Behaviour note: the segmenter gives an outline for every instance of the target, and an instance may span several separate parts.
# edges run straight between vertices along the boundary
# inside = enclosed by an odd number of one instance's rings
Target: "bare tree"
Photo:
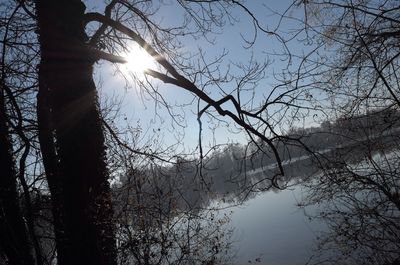
[[[315,263],[332,264],[339,262],[363,264],[396,264],[399,259],[399,216],[400,210],[399,205],[398,150],[392,146],[397,146],[398,140],[398,132],[388,133],[382,138],[374,138],[362,141],[356,141],[351,150],[347,147],[338,152],[337,156],[329,157],[321,174],[306,184],[309,192],[304,201],[305,205],[314,205],[321,204],[322,206],[311,216],[324,222],[328,225],[328,231],[320,237],[319,255],[315,259]]]
[[[193,201],[194,188],[199,186],[193,185],[187,185],[187,179],[193,179],[187,175],[183,177],[177,172],[160,168],[151,170],[149,167],[145,172],[136,170],[128,171],[121,184],[117,185],[114,190],[116,198],[116,221],[118,225],[117,233],[118,249],[121,264],[129,264],[133,262],[139,264],[229,264],[233,256],[231,248],[231,231],[227,225],[229,216],[219,216],[212,210],[207,210],[206,205],[202,205]],[[192,192],[187,192],[188,188]]]
[[[126,63],[123,53],[133,41],[152,56],[158,67],[146,71],[146,81],[136,80],[141,87],[169,110],[171,106],[165,102],[150,79],[156,80],[179,87],[193,95],[198,102],[197,115],[199,126],[199,139],[200,169],[205,155],[201,137],[202,121],[206,115],[220,123],[231,122],[248,135],[262,153],[260,142],[266,144],[277,162],[277,167],[271,179],[283,175],[283,168],[275,145],[281,136],[273,127],[283,119],[285,115],[270,115],[267,110],[277,105],[283,110],[290,108],[301,108],[296,99],[303,93],[302,88],[295,87],[287,90],[285,85],[273,87],[259,105],[253,103],[256,96],[244,97],[244,91],[253,90],[262,79],[269,64],[251,59],[248,65],[236,65],[241,74],[218,69],[224,54],[210,62],[202,52],[195,62],[178,53],[181,39],[187,36],[207,38],[214,29],[236,20],[229,12],[235,8],[247,16],[254,26],[254,39],[246,44],[253,45],[259,33],[274,37],[285,47],[285,41],[274,32],[267,30],[243,3],[238,1],[178,1],[176,7],[180,9],[184,18],[180,25],[163,27],[153,15],[165,2],[110,1],[103,14],[95,12],[85,13],[85,5],[79,0],[56,2],[45,0],[33,1],[8,1],[5,5],[7,17],[2,25],[2,29],[8,29],[8,22],[12,22],[13,42],[8,38],[7,31],[3,35],[3,69],[18,69],[2,76],[2,93],[8,83],[18,88],[11,91],[18,97],[11,111],[1,110],[6,123],[2,123],[2,137],[12,139],[18,137],[17,167],[12,161],[11,149],[7,148],[9,169],[18,168],[19,182],[23,190],[29,235],[38,264],[45,262],[35,228],[35,218],[31,205],[32,190],[37,189],[45,176],[52,201],[52,216],[57,253],[57,263],[62,264],[117,264],[117,257],[115,233],[105,139],[105,130],[121,146],[125,146],[106,124],[99,109],[98,96],[93,79],[93,65],[101,59],[116,63]],[[156,159],[162,158],[154,153],[134,150],[137,154],[146,155]],[[10,117],[17,125],[9,138],[7,134],[12,123],[6,120]],[[9,176],[10,186],[14,192],[15,176]],[[220,97],[210,92],[211,88],[219,88]],[[13,9],[22,15],[17,18],[12,18]],[[9,67],[14,63],[21,63],[21,68]],[[25,163],[33,161],[27,169]],[[19,27],[26,22],[29,27]],[[7,100],[13,101],[13,97],[9,95]]]
[[[8,259],[10,264],[34,264],[31,247],[28,234],[21,211],[17,189],[17,174],[14,165],[14,159],[12,153],[12,147],[7,124],[6,107],[5,109],[3,85],[1,89],[2,94],[0,100],[0,134],[1,152],[0,161],[2,176],[0,180],[0,189],[1,193],[0,202],[0,231],[1,247],[5,253]]]
[[[17,3],[13,5],[2,5],[1,26],[1,79],[0,84],[1,148],[1,215],[1,246],[10,264],[42,264],[42,258],[41,249],[35,229],[35,215],[31,202],[31,183],[40,182],[39,178],[30,178],[37,174],[41,171],[33,172],[35,160],[29,158],[38,151],[33,140],[34,136],[35,117],[32,104],[29,100],[33,95],[35,85],[32,71],[36,56],[34,47],[35,41],[28,38],[34,25],[25,12],[21,3]]]
[[[323,103],[330,118],[336,119],[334,126],[342,126],[340,130],[331,131],[325,125],[326,133],[345,140],[338,144],[334,152],[317,153],[322,172],[307,182],[310,193],[305,202],[308,205],[321,204],[325,206],[314,217],[326,221],[331,231],[321,239],[321,254],[314,263],[329,264],[345,263],[352,264],[397,264],[399,260],[399,225],[398,191],[399,187],[398,168],[398,147],[399,73],[399,12],[400,7],[398,1],[297,1],[293,4],[303,11],[302,27],[298,30],[298,36],[303,36],[306,44],[317,47],[305,63],[311,71],[303,77],[310,81],[320,94],[313,93],[322,99],[328,98],[329,102]],[[289,20],[289,12],[282,15]]]

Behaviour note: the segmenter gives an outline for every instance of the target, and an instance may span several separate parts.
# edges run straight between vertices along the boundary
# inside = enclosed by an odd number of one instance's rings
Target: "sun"
[[[143,48],[136,44],[135,44],[130,47],[130,48],[129,52],[125,55],[126,60],[127,58],[127,63],[124,64],[125,70],[126,72],[134,74],[144,74],[144,72],[148,69],[153,69],[156,67],[156,63],[155,59],[146,52]]]

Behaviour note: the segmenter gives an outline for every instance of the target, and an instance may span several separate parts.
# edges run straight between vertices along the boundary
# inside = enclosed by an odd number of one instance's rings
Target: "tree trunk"
[[[39,38],[41,49],[41,60],[39,70],[40,87],[38,92],[48,96],[51,124],[54,128],[55,142],[55,150],[49,152],[56,152],[57,158],[57,174],[47,175],[52,195],[55,219],[64,219],[55,221],[56,225],[57,248],[58,265],[69,264],[116,264],[116,251],[110,190],[106,165],[104,138],[98,105],[96,89],[92,77],[92,66],[94,62],[90,58],[90,53],[85,44],[86,38],[83,18],[85,7],[80,0],[36,0],[36,6],[39,29]],[[42,155],[48,168],[56,162],[47,155]],[[51,145],[53,140],[48,136],[41,139],[47,139]],[[55,170],[48,169],[48,174]]]
[[[42,78],[39,78],[39,92],[37,95],[37,108],[38,130],[38,135],[43,162],[47,180],[51,195],[52,209],[52,221],[54,229],[54,233],[56,238],[56,248],[59,253],[64,253],[65,243],[65,233],[62,231],[65,231],[64,214],[62,199],[63,188],[61,184],[58,168],[58,159],[54,140],[53,129],[51,121],[51,110],[49,104],[49,95],[47,86],[43,85]],[[39,68],[39,76],[43,71],[41,65]]]
[[[13,156],[12,155],[12,146],[7,127],[5,103],[2,84],[0,84],[0,246],[6,255],[9,263],[12,265],[35,265],[27,229],[21,213],[16,183],[16,174]]]

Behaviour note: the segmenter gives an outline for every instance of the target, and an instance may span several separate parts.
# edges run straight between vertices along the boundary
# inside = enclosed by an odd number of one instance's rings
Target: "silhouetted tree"
[[[325,125],[326,130],[330,127],[328,134],[340,140],[335,151],[319,155],[322,172],[308,181],[309,193],[305,204],[322,204],[323,208],[314,216],[326,222],[331,230],[321,240],[321,255],[314,262],[318,264],[354,263],[359,264],[397,264],[399,260],[399,224],[398,130],[399,92],[400,19],[399,14],[400,6],[397,1],[316,1],[296,1],[305,13],[300,35],[304,34],[304,40],[310,45],[318,44],[316,49],[305,63],[310,71],[305,77],[310,80],[320,97],[326,96],[330,101],[326,106],[326,114],[337,119],[336,124]]]
[[[4,90],[3,84],[14,84],[6,104],[17,98],[12,107],[2,107],[2,136],[4,140],[6,165],[10,174],[5,179],[4,188],[12,192],[4,198],[13,205],[17,205],[16,175],[12,168],[18,168],[18,177],[23,191],[28,231],[17,229],[21,234],[16,237],[16,241],[25,241],[21,248],[32,243],[37,263],[51,262],[43,258],[42,244],[36,226],[39,222],[32,208],[31,193],[43,183],[41,176],[45,174],[52,201],[52,216],[58,264],[117,264],[117,257],[109,177],[107,168],[104,129],[110,128],[104,121],[99,108],[98,97],[93,78],[93,64],[102,59],[117,63],[127,62],[120,52],[129,49],[130,42],[135,42],[154,58],[159,68],[147,70],[146,76],[180,87],[198,98],[198,119],[201,136],[202,126],[201,121],[204,115],[226,117],[253,138],[258,138],[268,146],[277,161],[276,177],[284,172],[272,137],[263,131],[268,129],[275,138],[280,138],[271,125],[275,120],[269,118],[265,111],[273,104],[282,104],[285,93],[279,97],[272,93],[261,107],[249,108],[240,101],[240,92],[255,88],[256,83],[263,78],[267,63],[261,63],[251,60],[248,66],[238,65],[243,74],[223,73],[212,69],[223,56],[207,63],[204,54],[200,54],[198,66],[182,61],[185,57],[176,53],[180,36],[205,36],[215,27],[221,27],[231,18],[230,9],[236,8],[248,16],[253,23],[255,36],[261,31],[282,41],[276,33],[263,28],[254,15],[239,1],[213,1],[209,2],[181,1],[176,2],[186,18],[180,26],[163,27],[151,17],[159,5],[152,2],[110,1],[102,14],[95,12],[85,13],[85,6],[82,1],[59,1],[39,0],[35,1],[9,1],[1,5],[5,11],[2,19],[3,55],[2,69],[8,69],[7,75],[2,74],[2,95]],[[229,82],[237,95],[220,87],[223,96],[219,99],[207,93],[205,89]],[[4,218],[16,218],[15,225],[23,226],[18,207]],[[12,139],[19,135],[17,152],[18,166],[13,161]],[[205,158],[200,135],[199,140],[200,162]],[[16,119],[17,125],[9,137],[7,131]],[[148,82],[146,90],[153,94],[158,92]],[[157,155],[147,152],[137,152],[158,159]],[[27,261],[30,251],[26,250],[23,256]],[[26,169],[27,159],[33,160],[30,166]],[[13,38],[9,38],[8,32],[13,32]],[[227,103],[232,104],[233,108],[226,108]],[[109,129],[111,137],[116,138]],[[8,256],[10,262],[14,257]],[[139,81],[142,86],[147,84]]]
[[[8,129],[4,95],[5,90],[1,82],[0,99],[0,143],[1,147],[0,154],[0,170],[1,174],[0,181],[0,234],[1,248],[6,255],[10,264],[34,264],[33,251],[20,207],[19,196],[17,188],[17,173],[15,169],[14,160],[11,141]]]
[[[56,221],[57,252],[59,264],[116,264],[116,255],[110,189],[108,181],[108,173],[106,168],[104,138],[95,85],[92,79],[92,69],[95,59],[91,54],[86,43],[87,38],[83,22],[85,7],[81,1],[36,1],[36,13],[38,20],[38,31],[41,50],[41,61],[39,67],[39,96],[42,92],[48,99],[48,107],[51,111],[49,121],[55,134],[55,150],[58,158],[56,172],[48,172],[49,184],[53,189],[53,207],[59,208],[54,211]],[[44,163],[53,163],[53,161],[47,161],[44,155]]]

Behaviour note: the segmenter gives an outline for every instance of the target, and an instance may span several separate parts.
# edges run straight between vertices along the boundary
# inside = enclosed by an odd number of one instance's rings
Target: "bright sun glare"
[[[150,56],[144,49],[137,45],[132,45],[129,52],[125,55],[128,61],[125,65],[126,70],[128,73],[139,74],[143,74],[145,70],[149,69],[153,69],[156,67],[156,63],[153,57]]]

